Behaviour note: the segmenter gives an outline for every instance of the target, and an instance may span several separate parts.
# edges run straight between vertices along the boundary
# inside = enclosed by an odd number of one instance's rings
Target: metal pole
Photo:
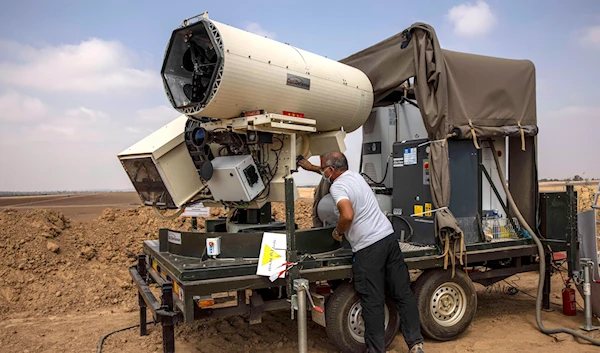
[[[594,262],[587,258],[583,258],[579,261],[582,268],[584,277],[583,286],[584,299],[585,317],[585,326],[580,326],[580,329],[587,331],[599,330],[599,327],[592,326],[592,316],[591,293],[591,281],[590,270],[591,266],[594,266]]]
[[[285,197],[286,219],[286,242],[287,246],[286,253],[287,261],[293,263],[297,261],[297,256],[295,232],[295,228],[294,195],[294,179],[290,176],[285,179]],[[287,292],[289,298],[293,295],[294,290],[293,281],[298,278],[298,267],[294,265],[286,275],[287,279]]]
[[[545,279],[544,283],[542,309],[546,311],[551,311],[550,306],[551,281],[551,274],[552,266],[546,266],[545,275]],[[545,255],[547,264],[551,264],[553,259],[551,254],[553,253],[549,252]]]
[[[308,280],[304,279],[298,279],[294,281],[294,288],[296,291],[298,307],[298,343],[299,353],[307,353],[307,295],[311,295],[307,292],[306,288],[308,288]]]
[[[577,271],[578,246],[577,231],[577,201],[573,185],[567,185],[566,189],[568,197],[568,210],[567,239],[567,254],[569,274],[569,278],[572,278],[575,271]]]

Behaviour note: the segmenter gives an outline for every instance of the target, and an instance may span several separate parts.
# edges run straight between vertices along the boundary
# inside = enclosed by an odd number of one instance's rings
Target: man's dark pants
[[[384,333],[384,308],[386,288],[390,297],[396,302],[397,310],[401,319],[401,330],[407,344],[410,348],[415,344],[423,341],[420,329],[420,321],[416,298],[410,288],[410,276],[396,237],[393,234],[355,253],[355,262],[353,266],[354,285],[361,298],[362,314],[365,325],[365,341],[369,352],[385,352]]]

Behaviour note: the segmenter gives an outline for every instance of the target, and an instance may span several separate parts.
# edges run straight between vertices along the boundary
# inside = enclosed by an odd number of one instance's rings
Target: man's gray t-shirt
[[[391,222],[387,218],[381,210],[372,190],[362,176],[355,172],[348,170],[334,180],[330,188],[330,192],[336,205],[340,200],[347,199],[351,202],[352,207],[354,211],[354,217],[350,226],[345,235],[351,246],[354,253],[386,237],[394,232]],[[335,211],[339,217],[339,211],[336,206]]]

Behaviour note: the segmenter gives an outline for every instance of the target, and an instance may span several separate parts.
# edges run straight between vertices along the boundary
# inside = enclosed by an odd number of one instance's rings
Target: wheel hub
[[[364,321],[362,315],[362,307],[360,301],[358,301],[353,304],[348,313],[348,318],[347,322],[351,335],[355,340],[359,342],[364,343],[364,334],[365,328]],[[389,321],[389,311],[387,306],[385,303],[384,308],[384,330],[387,330],[388,325]]]
[[[438,287],[434,292],[431,298],[430,307],[431,314],[436,322],[441,325],[446,327],[455,325],[463,318],[466,311],[466,295],[463,289],[457,284],[453,282],[446,282]]]

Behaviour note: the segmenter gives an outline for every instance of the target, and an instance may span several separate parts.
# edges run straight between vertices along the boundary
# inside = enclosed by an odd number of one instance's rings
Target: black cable
[[[410,100],[405,97],[402,97],[401,102],[405,102],[410,103],[408,104],[415,106],[413,107],[419,108],[419,105],[417,103]]]
[[[116,333],[117,333],[135,328],[139,327],[140,325],[141,324],[136,324],[138,325],[135,325],[117,330],[114,331],[109,333],[104,336],[103,336],[98,345],[97,352],[97,353],[101,353],[104,342],[108,337]],[[145,324],[147,325],[156,323],[156,321],[152,321]]]
[[[391,214],[387,216],[390,217],[395,217],[400,219],[404,221],[408,226],[410,230],[410,237],[412,240],[412,236],[414,235],[414,230],[413,228],[406,218],[402,216],[398,215]]]
[[[264,201],[269,197],[271,189],[271,183],[275,176],[278,170],[279,160],[280,155],[282,150],[284,146],[284,143],[282,139],[276,136],[273,137],[278,140],[281,144],[280,148],[274,149],[267,148],[267,151],[273,151],[275,154],[275,166],[273,170],[268,163],[268,159],[267,157],[266,168],[263,169],[268,169],[268,171],[264,170],[267,175],[267,179],[265,188],[267,191],[265,195],[261,197],[256,199],[256,201]]]
[[[384,186],[385,188],[385,185],[383,184],[387,176],[389,168],[389,162],[391,158],[391,156],[388,156],[388,159],[387,159],[385,172],[383,178],[380,182],[377,182],[370,177],[370,176],[365,173],[361,172],[360,174],[364,177],[368,178],[374,185],[379,186]]]
[[[284,146],[284,143],[282,139],[276,136],[272,136],[276,139],[281,143],[281,145],[277,150],[273,149],[272,150],[272,151],[277,152],[282,150]]]

